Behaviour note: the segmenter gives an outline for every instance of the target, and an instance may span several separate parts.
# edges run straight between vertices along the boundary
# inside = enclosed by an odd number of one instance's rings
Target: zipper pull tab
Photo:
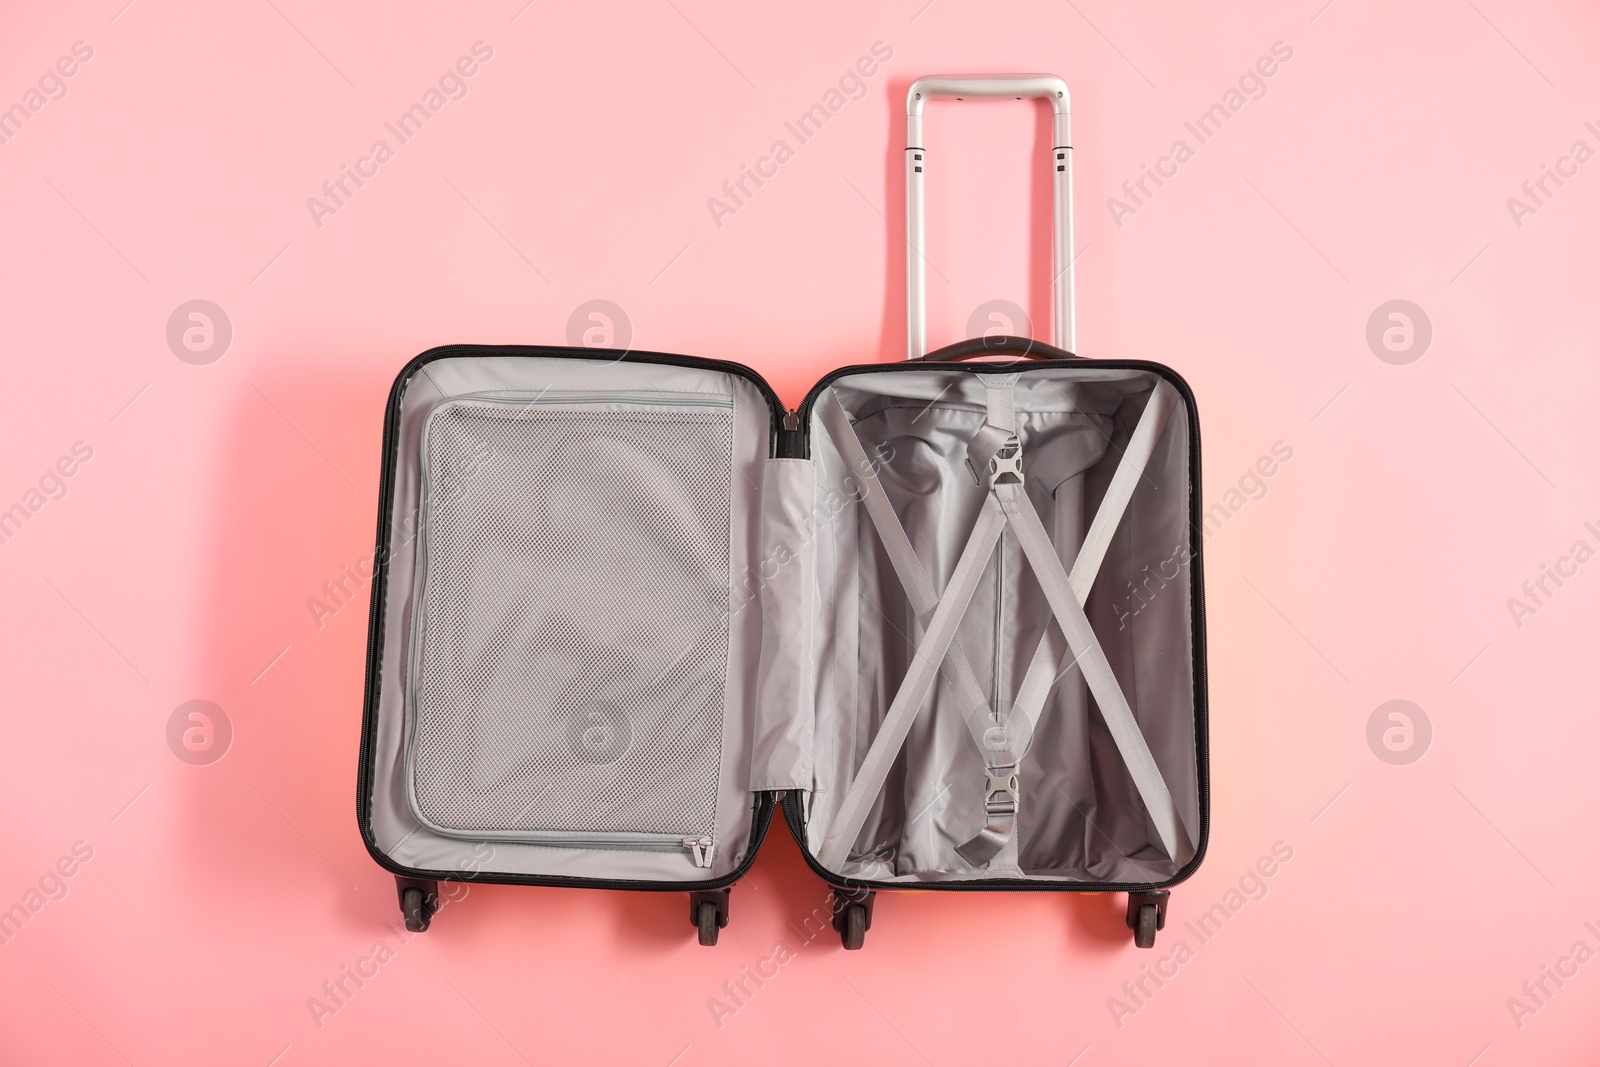
[[[682,843],[691,853],[696,866],[703,868],[709,868],[712,864],[712,860],[714,845],[713,839],[708,836],[699,838],[684,838]]]
[[[805,435],[801,428],[797,411],[787,411],[782,414],[779,431],[777,435],[777,458],[801,458],[805,451]]]

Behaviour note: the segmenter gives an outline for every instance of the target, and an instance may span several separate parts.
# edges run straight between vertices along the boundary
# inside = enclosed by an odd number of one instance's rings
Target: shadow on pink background
[[[98,0],[0,14],[0,106],[22,105],[0,148],[7,253],[0,262],[7,390],[0,430],[0,508],[23,504],[61,457],[92,448],[0,547],[5,743],[0,748],[0,908],[21,907],[0,947],[0,1060],[8,1063],[735,1062],[972,1063],[1577,1064],[1600,1058],[1600,864],[1591,843],[1597,799],[1594,658],[1600,563],[1571,560],[1576,542],[1600,551],[1593,308],[1600,162],[1575,160],[1576,141],[1600,152],[1599,16],[1580,3],[1254,4],[1161,10],[1102,3],[735,6],[698,0],[366,5]],[[990,71],[1058,72],[1074,90],[1081,352],[1167,361],[1191,382],[1201,403],[1207,504],[1224,504],[1207,543],[1214,807],[1210,850],[1151,953],[1130,946],[1118,896],[884,895],[865,952],[848,955],[806,921],[827,897],[780,826],[733,897],[733,920],[715,951],[694,945],[682,896],[475,887],[414,941],[399,935],[393,881],[365,855],[353,808],[367,614],[364,586],[338,607],[322,591],[372,549],[383,399],[399,367],[420,350],[447,342],[566,343],[571,313],[593,298],[623,307],[637,347],[749,362],[792,403],[833,366],[903,356],[903,92],[918,74]],[[1025,104],[963,104],[930,110],[930,338],[954,341],[986,300],[1012,300],[1048,330],[1048,189],[1036,159],[1048,129]],[[830,121],[719,227],[707,205],[880,40],[894,55]],[[307,205],[480,40],[493,55],[320,226]],[[220,706],[234,734],[221,760],[192,766],[167,745],[168,718],[193,699]],[[166,340],[173,310],[199,298],[223,308],[233,339],[219,360],[180,361]],[[1186,129],[1277,45],[1293,52],[1205,144]],[[1432,328],[1426,351],[1369,345],[1368,319],[1392,300],[1411,301]],[[1369,719],[1389,700],[1411,701],[1411,734],[1369,744]],[[1122,190],[1184,139],[1193,156],[1135,201]],[[748,995],[727,992],[782,944],[793,957]],[[1281,442],[1293,455],[1259,482],[1249,472]],[[336,1003],[323,984],[377,969]],[[1245,877],[1277,849],[1271,878]]]

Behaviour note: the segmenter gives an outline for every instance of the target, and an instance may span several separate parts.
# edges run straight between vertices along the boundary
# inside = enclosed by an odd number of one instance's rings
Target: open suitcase
[[[1169,890],[1202,861],[1209,826],[1198,421],[1192,394],[1175,372],[1157,363],[1075,357],[1067,88],[1056,76],[922,78],[910,88],[907,119],[908,361],[836,369],[789,412],[759,375],[739,363],[588,348],[451,346],[418,355],[395,380],[387,410],[357,805],[361,832],[374,859],[395,874],[407,928],[422,931],[458,882],[685,891],[703,945],[728,922],[729,890],[751,866],[779,806],[812,869],[833,888],[833,923],[847,948],[861,947],[878,889],[1125,891],[1135,943],[1148,948],[1164,921]],[[929,98],[1047,97],[1055,112],[1054,345],[1015,337],[976,338],[924,355],[922,110]]]

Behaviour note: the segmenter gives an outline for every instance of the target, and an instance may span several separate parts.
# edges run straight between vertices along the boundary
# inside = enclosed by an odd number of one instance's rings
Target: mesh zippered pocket
[[[419,591],[413,621],[408,779],[413,811],[440,833],[602,847],[609,833],[619,848],[706,838],[714,832],[728,666],[733,398],[719,394],[540,393],[489,394],[450,401],[429,415],[422,442],[423,500]]]

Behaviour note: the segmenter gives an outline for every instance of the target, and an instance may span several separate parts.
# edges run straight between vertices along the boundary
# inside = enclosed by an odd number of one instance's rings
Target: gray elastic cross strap
[[[1074,561],[1069,578],[1072,594],[1080,604],[1085,604],[1104,556],[1179,399],[1174,388],[1161,381],[1149,399]],[[1053,622],[1037,646],[1012,708],[1017,729],[1030,733],[1056,680],[1073,664],[1065,657],[1071,653],[1057,624]]]
[[[960,557],[943,596],[926,627],[924,636],[860,768],[846,795],[831,830],[818,853],[818,860],[825,868],[840,870],[905,740],[910,727],[928,693],[1007,521],[997,497],[992,494],[986,497],[974,529]]]
[[[1083,610],[1098,570],[1179,399],[1174,389],[1165,382],[1158,382],[1137,424],[1068,575],[1030,502],[1021,493],[1002,496],[1009,521],[1056,617],[1039,642],[1012,709],[1012,724],[1030,735],[1054,682],[1075,663],[1079,666],[1169,857],[1175,857],[1180,822],[1169,792],[1128,703]]]
[[[1172,798],[1123,692],[1033,506],[1023,494],[996,489],[1008,519],[1071,649],[1077,653],[1077,662],[1169,857],[1177,858],[1178,819]]]
[[[1176,400],[1169,386],[1159,382],[1121,461],[1069,578],[1023,488],[1010,394],[1015,375],[989,388],[990,419],[969,444],[969,460],[989,469],[990,489],[973,532],[889,710],[817,855],[828,868],[840,870],[953,640],[955,630],[1005,525],[1011,524],[1057,619],[1036,650],[1010,722],[1028,736],[1055,677],[1050,665],[1057,657],[1051,637],[1058,625],[1079,664],[1169,856],[1175,856],[1179,822],[1171,796],[1081,605]],[[980,739],[988,768],[985,829],[958,850],[969,862],[980,863],[1002,852],[1015,855],[1016,766],[995,765]],[[843,452],[859,452],[865,501],[883,540],[903,542],[907,574],[919,575],[927,595],[933,592],[844,412],[834,399],[832,411],[825,400],[822,416]],[[925,599],[907,585],[914,602]],[[1013,426],[995,425],[994,414]],[[873,512],[886,509],[886,522]]]
[[[862,502],[920,625],[925,627],[939,604],[938,596],[899,519],[843,407],[831,391],[818,402],[817,413],[839,452],[851,469],[862,496]],[[1021,736],[996,717],[970,663],[958,642],[949,647],[945,673],[953,686],[956,703],[987,766],[997,767],[1014,764],[1027,746],[1032,732],[1027,727],[1035,716],[1024,717]]]

